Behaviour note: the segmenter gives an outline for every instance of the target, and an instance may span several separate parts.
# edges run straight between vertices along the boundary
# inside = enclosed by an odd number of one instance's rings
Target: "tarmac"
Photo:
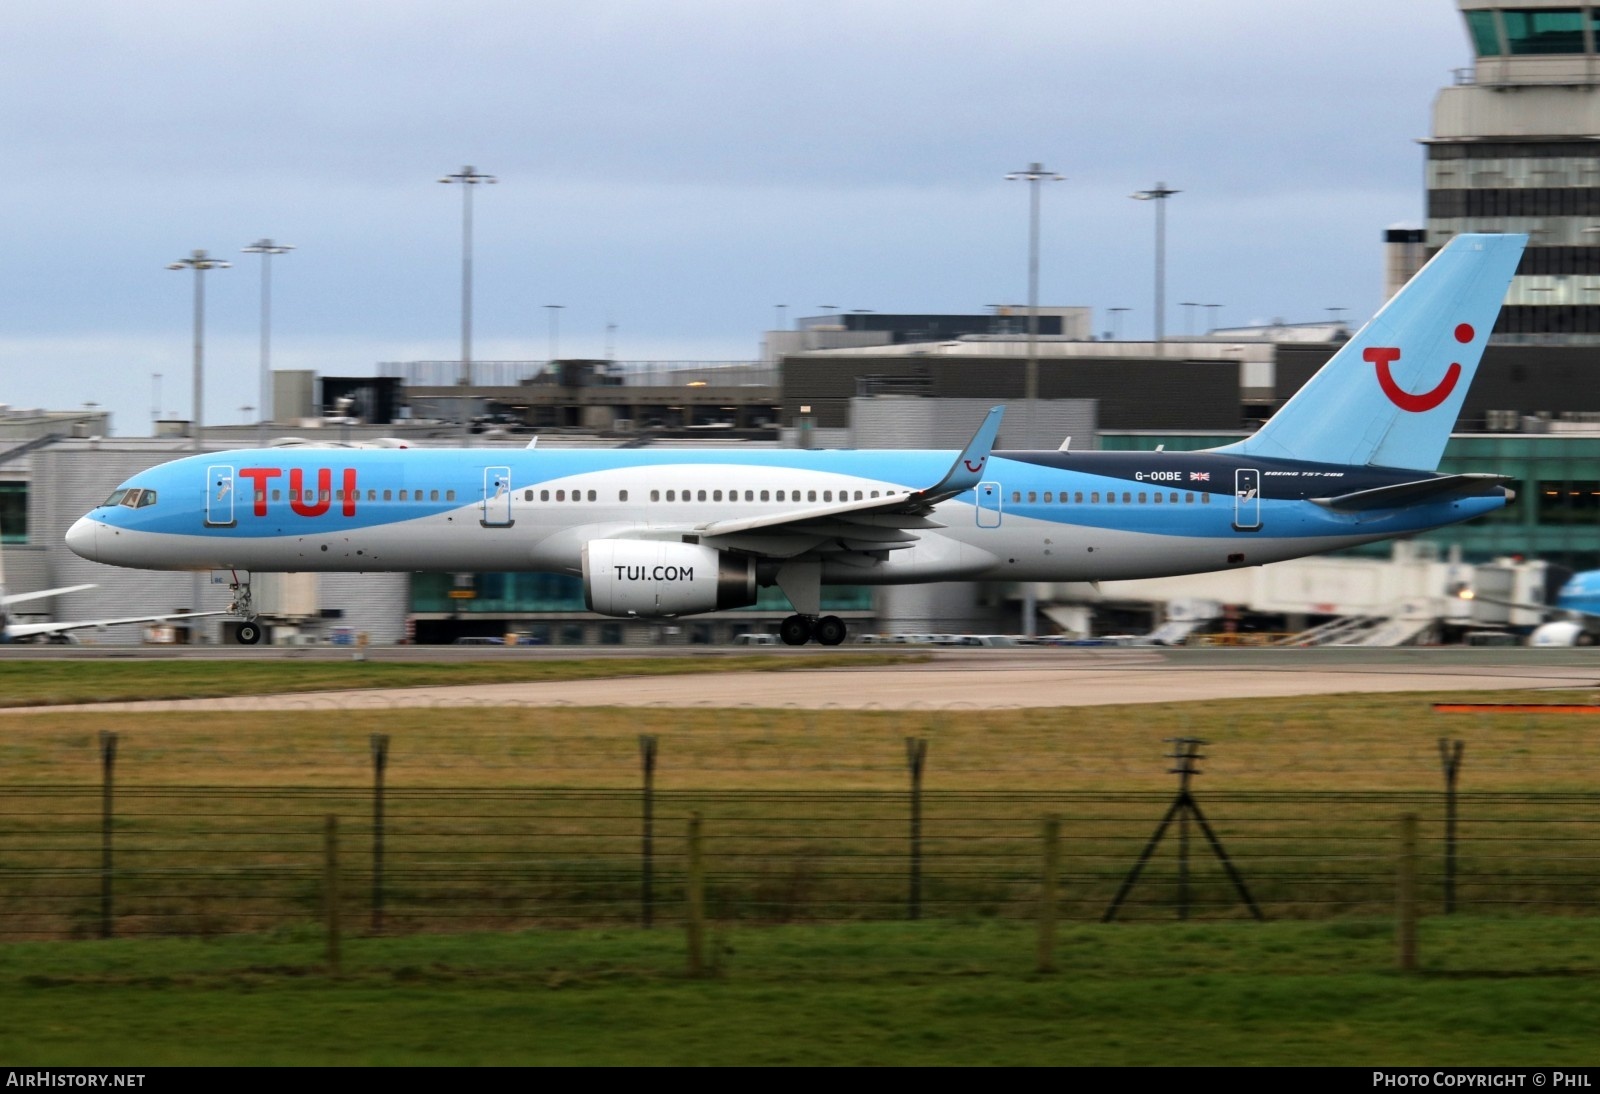
[[[625,676],[596,680],[304,693],[289,695],[87,704],[49,708],[56,711],[167,711],[356,710],[470,706],[778,708],[811,709],[978,709],[1064,707],[1349,693],[1482,692],[1526,689],[1600,689],[1600,650],[1483,650],[1410,648],[1370,650],[1046,650],[933,652],[927,659],[896,666],[870,665],[764,672],[735,672],[665,676]]]

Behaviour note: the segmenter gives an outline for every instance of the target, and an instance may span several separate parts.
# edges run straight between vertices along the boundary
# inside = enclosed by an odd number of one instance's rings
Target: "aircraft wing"
[[[96,584],[82,584],[69,587],[62,587],[27,593],[10,594],[0,597],[0,607],[8,607],[14,604],[96,588]]]
[[[229,614],[226,610],[198,612],[179,612],[137,617],[48,623],[5,624],[4,635],[7,641],[67,633],[75,630],[107,627],[126,624],[160,622],[179,619],[190,619]]]
[[[1003,419],[1004,406],[991,408],[981,425],[942,478],[928,487],[884,497],[832,504],[755,517],[708,522],[692,529],[704,544],[788,558],[815,549],[848,552],[876,552],[906,548],[917,542],[917,531],[945,527],[928,516],[937,504],[971,489],[980,483]]]

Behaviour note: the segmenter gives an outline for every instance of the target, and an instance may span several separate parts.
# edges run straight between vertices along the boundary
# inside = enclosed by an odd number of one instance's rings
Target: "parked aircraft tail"
[[[1367,465],[1431,471],[1436,470],[1527,240],[1526,234],[1465,234],[1455,237],[1348,342],[1255,435],[1217,451],[1339,464]]]

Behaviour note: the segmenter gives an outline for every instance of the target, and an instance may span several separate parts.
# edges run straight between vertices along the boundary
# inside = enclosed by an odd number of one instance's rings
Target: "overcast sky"
[[[1168,202],[1168,333],[1185,332],[1184,300],[1218,305],[1221,323],[1367,318],[1380,303],[1382,230],[1423,216],[1422,151],[1434,95],[1471,56],[1452,0],[1131,0],[1095,5],[1036,0],[369,0],[7,0],[0,54],[0,128],[7,153],[0,274],[0,401],[18,407],[110,406],[117,434],[147,434],[158,372],[162,410],[189,415],[193,275],[163,268],[201,247],[236,264],[207,276],[207,421],[255,420],[261,262],[239,249],[265,235],[298,248],[273,262],[273,366],[369,375],[378,361],[459,357],[462,191],[435,181],[469,163],[501,181],[475,191],[474,359],[542,359],[549,354],[549,304],[560,304],[560,355],[601,356],[611,321],[618,359],[752,359],[782,303],[791,321],[827,305],[880,311],[967,312],[1026,297],[1027,191],[1002,176],[1035,160],[1068,177],[1043,193],[1041,302],[1093,306],[1097,331],[1109,328],[1105,308],[1126,306],[1122,336],[1148,336],[1153,322],[1153,209],[1127,195],[1161,181],[1183,192]]]

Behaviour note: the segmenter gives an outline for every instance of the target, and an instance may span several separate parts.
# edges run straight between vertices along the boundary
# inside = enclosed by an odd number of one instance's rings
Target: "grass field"
[[[503,708],[121,714],[11,712],[0,722],[0,917],[37,895],[4,881],[37,853],[48,869],[27,885],[65,885],[68,933],[94,933],[101,732],[115,732],[118,853],[144,852],[157,886],[140,895],[138,854],[119,884],[123,934],[140,929],[139,915],[182,911],[197,937],[0,944],[0,1060],[28,1064],[432,1063],[1384,1064],[1569,1066],[1593,1063],[1600,1008],[1600,917],[1501,914],[1426,918],[1421,975],[1395,973],[1393,927],[1384,915],[1393,846],[1356,847],[1376,825],[1387,841],[1399,801],[1427,801],[1424,839],[1437,836],[1441,737],[1464,740],[1463,790],[1510,799],[1538,842],[1560,827],[1577,842],[1533,864],[1545,882],[1600,885],[1590,854],[1600,743],[1584,717],[1433,714],[1439,693],[1042,710],[863,711]],[[982,808],[1003,813],[1005,842],[981,842],[983,856],[1017,861],[1008,907],[1026,912],[1036,879],[1038,816],[1049,794],[1127,795],[1124,840],[1099,877],[1114,884],[1176,785],[1164,756],[1168,737],[1208,739],[1199,791],[1236,846],[1266,834],[1298,870],[1349,870],[1354,858],[1371,857],[1379,910],[1333,916],[1309,906],[1267,922],[1159,922],[1062,924],[1057,975],[1035,973],[1031,924],[973,903],[936,903],[954,891],[930,864],[930,922],[779,922],[789,914],[743,912],[714,924],[715,976],[687,978],[676,893],[666,895],[656,931],[625,926],[481,933],[494,914],[462,914],[445,933],[365,937],[362,908],[373,734],[387,736],[396,852],[461,857],[461,833],[478,840],[469,857],[495,865],[499,841],[541,832],[539,886],[575,851],[604,858],[603,836],[636,852],[641,733],[658,739],[661,818],[662,887],[675,886],[684,808],[701,808],[713,833],[804,822],[783,838],[762,837],[750,885],[788,902],[877,883],[829,877],[831,842],[877,840],[902,855],[908,736],[928,740],[929,850]],[[323,812],[351,821],[343,975],[327,975],[317,921]],[[238,918],[252,906],[216,884],[241,875],[236,838],[257,839],[263,868],[289,863],[284,902],[263,919]],[[137,682],[148,666],[108,665],[105,677],[75,675],[70,698],[164,694],[190,687],[182,678]],[[1483,890],[1499,886],[1483,848],[1526,866],[1496,828],[1477,848]],[[1088,839],[1111,816],[1101,804],[1066,819],[1071,839]],[[502,900],[500,872],[467,878],[475,899]],[[1251,811],[1251,797],[1298,796],[1293,815]],[[1589,701],[1587,692],[1507,694],[1506,701]],[[1069,847],[1068,891],[1090,884],[1081,854]],[[7,686],[66,696],[59,682],[12,679]],[[634,892],[638,867],[624,859],[615,884]],[[633,672],[616,661],[562,671]],[[891,917],[904,888],[891,878]],[[795,816],[802,798],[824,812]]]
[[[679,931],[582,931],[362,940],[346,943],[340,977],[323,968],[320,940],[309,937],[31,945],[0,947],[0,1058],[13,1065],[381,1064],[990,1065],[1594,1066],[1600,1022],[1600,925],[1595,920],[1455,920],[1424,923],[1421,974],[1394,971],[1392,928],[1383,922],[1075,927],[1060,932],[1056,974],[1034,971],[1034,937],[1025,924],[985,922],[792,927],[719,931],[714,976],[687,978]]]

